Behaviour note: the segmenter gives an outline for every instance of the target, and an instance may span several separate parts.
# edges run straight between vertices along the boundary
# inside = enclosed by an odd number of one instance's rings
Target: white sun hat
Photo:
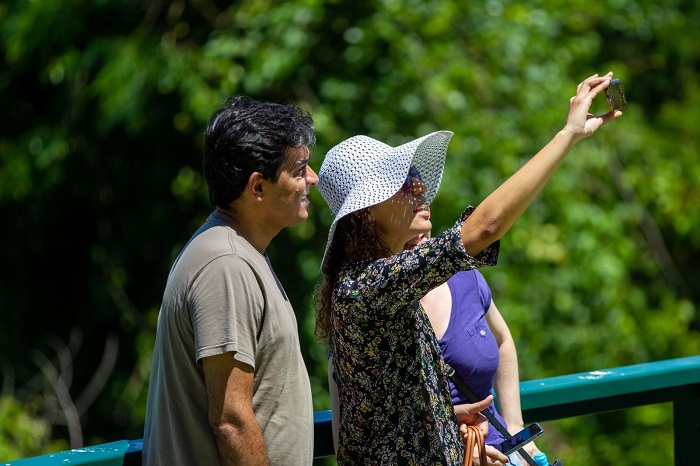
[[[411,165],[417,169],[426,188],[425,197],[427,206],[431,203],[437,193],[442,178],[447,148],[453,133],[449,131],[437,131],[397,147],[392,147],[380,141],[364,135],[355,136],[345,140],[332,148],[326,155],[318,174],[319,179],[318,188],[335,217],[331,225],[321,268],[325,268],[329,248],[333,238],[338,220],[350,213],[381,203],[397,193],[405,181]]]

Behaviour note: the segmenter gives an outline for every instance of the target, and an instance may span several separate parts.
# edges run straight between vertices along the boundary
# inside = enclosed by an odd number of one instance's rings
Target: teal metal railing
[[[674,425],[674,462],[678,465],[695,464],[697,454],[695,448],[682,448],[683,445],[694,445],[700,437],[700,356],[687,357],[528,381],[521,383],[521,400],[525,422],[546,421],[588,415],[652,404],[672,402]],[[14,461],[3,464],[19,466],[41,466],[75,464],[110,466],[130,466],[141,465],[141,440],[124,440],[110,443]],[[333,456],[330,411],[315,412],[315,457]]]

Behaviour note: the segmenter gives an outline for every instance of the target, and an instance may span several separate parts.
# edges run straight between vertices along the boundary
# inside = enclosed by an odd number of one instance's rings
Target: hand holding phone
[[[532,423],[516,434],[497,445],[494,445],[495,448],[507,456],[523,447],[526,444],[543,434],[543,428],[537,423]]]

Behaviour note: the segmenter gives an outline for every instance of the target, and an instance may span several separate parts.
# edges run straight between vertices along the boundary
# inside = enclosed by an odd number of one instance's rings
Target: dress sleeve
[[[412,309],[412,304],[460,270],[468,270],[496,264],[499,251],[499,241],[495,242],[473,258],[467,253],[462,243],[460,233],[462,224],[475,209],[470,206],[459,218],[453,227],[421,244],[409,250],[379,260],[350,263],[342,272],[337,290],[337,299],[351,305],[355,301],[366,313],[368,318],[389,318],[402,309]]]

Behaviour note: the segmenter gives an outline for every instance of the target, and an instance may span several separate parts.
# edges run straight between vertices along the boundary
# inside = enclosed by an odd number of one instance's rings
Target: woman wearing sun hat
[[[588,113],[593,98],[608,86],[613,74],[591,76],[580,84],[571,100],[566,124],[548,144],[477,207],[467,207],[453,227],[410,250],[402,250],[407,240],[431,230],[429,205],[437,193],[442,176],[447,148],[452,132],[438,131],[394,148],[367,136],[354,136],[330,149],[320,169],[318,188],[334,214],[322,265],[324,280],[318,292],[317,334],[328,339],[333,357],[341,409],[338,454],[338,464],[437,464],[462,465],[464,460],[462,441],[437,340],[419,301],[427,292],[441,284],[458,271],[496,264],[499,240],[538,194],[573,146],[622,113],[618,111],[596,117]],[[503,464],[500,456],[488,464]]]

